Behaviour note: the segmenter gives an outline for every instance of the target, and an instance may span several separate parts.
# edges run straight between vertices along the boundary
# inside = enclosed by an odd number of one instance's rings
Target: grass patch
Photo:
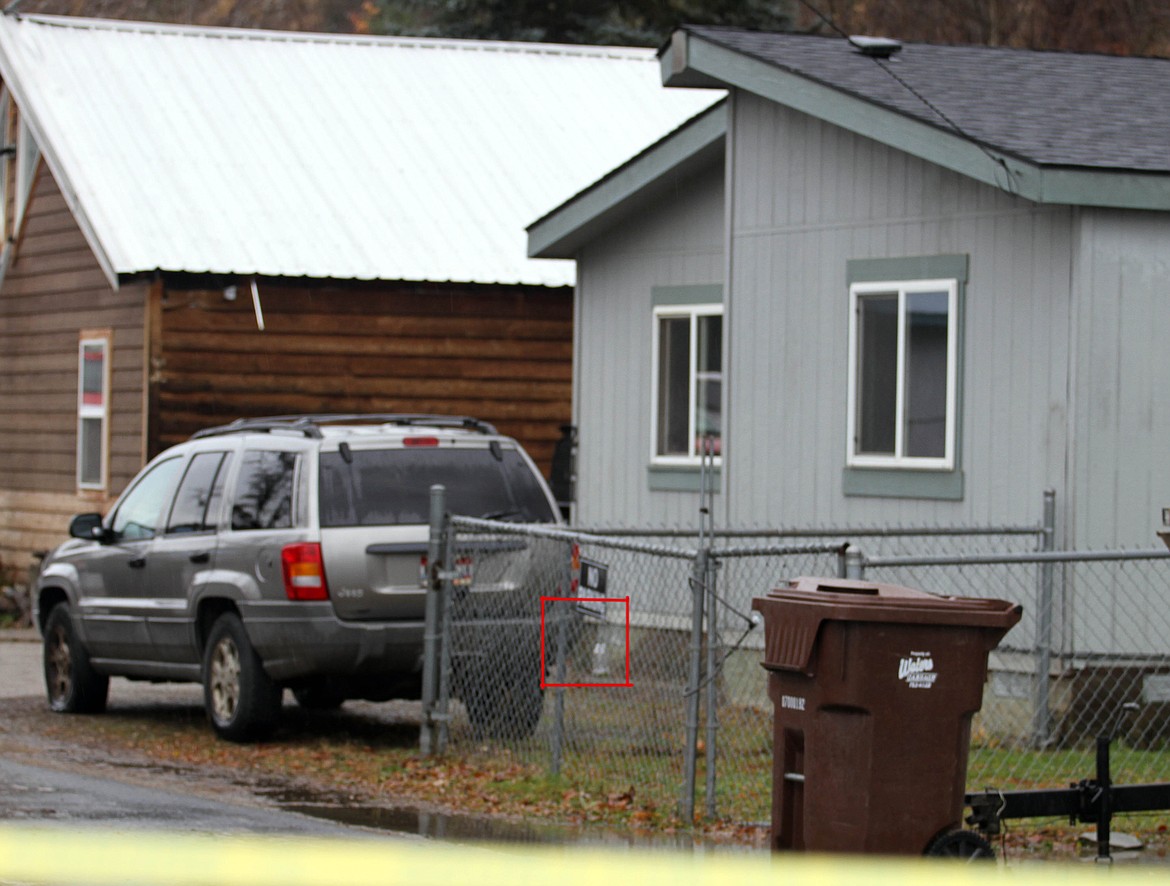
[[[971,749],[968,764],[968,790],[975,791],[991,788],[1009,790],[1067,787],[1071,783],[1095,777],[1095,749],[1090,747],[1039,751],[1026,748],[984,747],[976,746]],[[1111,752],[1111,779],[1116,784],[1143,784],[1170,780],[1170,751],[1163,749],[1137,749],[1116,741]]]

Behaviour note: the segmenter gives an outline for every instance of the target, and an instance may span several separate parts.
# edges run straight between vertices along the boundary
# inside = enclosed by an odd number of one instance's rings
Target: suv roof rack
[[[276,430],[302,432],[306,437],[318,439],[323,436],[320,426],[328,424],[391,424],[405,426],[429,426],[464,429],[492,436],[498,432],[493,425],[473,417],[430,414],[396,413],[346,413],[342,414],[312,414],[273,416],[238,419],[225,425],[200,430],[193,434],[191,440],[236,433],[269,432]]]

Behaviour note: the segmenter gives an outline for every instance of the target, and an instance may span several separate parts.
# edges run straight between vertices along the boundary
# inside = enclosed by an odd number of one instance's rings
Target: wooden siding
[[[652,295],[653,287],[723,284],[723,175],[721,165],[696,176],[685,189],[664,198],[588,246],[578,260],[578,345],[576,351],[575,416],[578,427],[578,505],[574,519],[584,525],[694,526],[698,518],[696,495],[650,490],[648,472],[651,455],[651,343],[653,334]]]
[[[102,509],[143,464],[142,407],[143,386],[142,286],[112,290],[46,166],[41,164],[13,259],[0,288],[0,436],[0,491],[4,506],[0,516],[0,559],[24,568],[32,551],[49,547],[65,535],[64,513]],[[78,342],[82,329],[108,329],[112,332],[111,373],[110,469],[108,495],[76,490]]]
[[[227,300],[222,289],[183,290],[171,284],[163,295],[152,401],[158,402],[158,434],[151,447],[156,450],[186,438],[197,429],[245,416],[311,412],[427,412],[472,415],[496,424],[502,432],[519,438],[546,474],[560,427],[571,419],[572,297],[568,289],[417,284],[313,284],[261,281],[259,290],[265,329],[259,330],[249,286],[240,284],[234,301]]]
[[[27,582],[30,570],[35,568],[41,553],[46,552],[66,538],[69,521],[73,515],[84,510],[100,510],[99,504],[79,500],[77,495],[65,493],[41,493],[0,489],[0,568],[12,570],[13,579],[19,583]],[[0,579],[9,577],[0,571]]]

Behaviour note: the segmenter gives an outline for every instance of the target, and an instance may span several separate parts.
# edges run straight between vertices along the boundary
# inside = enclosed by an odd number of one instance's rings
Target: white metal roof
[[[153,270],[326,278],[572,285],[572,262],[526,258],[525,226],[723,96],[720,91],[663,89],[653,50],[345,36],[173,26],[51,16],[0,15],[0,69],[92,246],[111,277]]]

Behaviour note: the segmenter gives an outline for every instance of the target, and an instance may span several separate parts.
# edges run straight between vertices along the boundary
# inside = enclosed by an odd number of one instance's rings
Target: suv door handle
[[[131,568],[135,569],[139,569],[144,567],[146,563],[146,559],[143,557],[137,557],[127,561],[127,565]]]
[[[210,552],[206,551],[201,551],[199,552],[190,553],[189,558],[190,562],[197,564],[202,564],[210,562]]]

